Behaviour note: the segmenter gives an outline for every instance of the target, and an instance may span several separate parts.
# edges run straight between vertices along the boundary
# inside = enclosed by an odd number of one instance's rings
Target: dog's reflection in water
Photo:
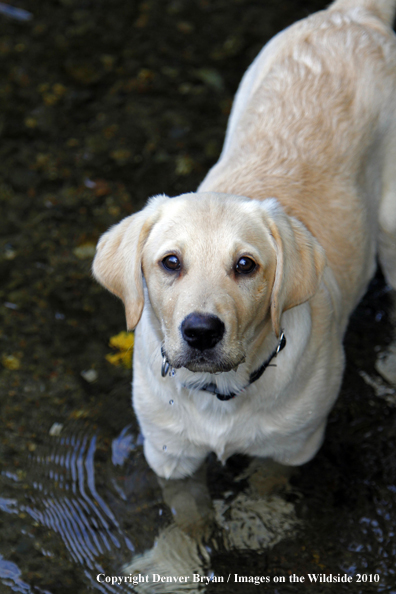
[[[211,566],[211,556],[217,551],[261,551],[271,547],[286,537],[292,537],[299,524],[293,504],[285,500],[285,495],[290,489],[288,480],[291,469],[270,461],[256,459],[251,462],[246,470],[236,478],[236,487],[243,482],[247,485],[246,489],[227,492],[222,499],[211,499],[206,478],[206,467],[201,468],[195,475],[187,479],[175,480],[158,479],[162,488],[164,501],[172,511],[173,522],[160,533],[151,549],[133,559],[124,569],[124,574],[148,576],[148,581],[139,583],[134,587],[140,592],[202,592],[211,579],[215,581],[228,576],[215,576]],[[230,568],[231,574],[235,573],[234,568]]]

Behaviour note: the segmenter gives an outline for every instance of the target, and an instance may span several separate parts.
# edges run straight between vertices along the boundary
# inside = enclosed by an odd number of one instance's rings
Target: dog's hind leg
[[[378,248],[380,263],[386,280],[391,287],[396,291],[396,114],[395,117],[395,123],[386,148],[386,158],[383,178],[382,181],[382,197],[379,212],[379,225]],[[392,385],[396,387],[396,339],[387,347],[386,352],[380,354],[375,366],[377,370],[384,379]],[[393,327],[396,323],[396,305],[395,294],[393,291],[393,306],[390,313],[390,317]]]
[[[385,164],[382,177],[382,195],[379,210],[379,225],[378,248],[380,264],[387,282],[396,290],[396,112],[393,128],[388,134],[388,141],[386,145]]]

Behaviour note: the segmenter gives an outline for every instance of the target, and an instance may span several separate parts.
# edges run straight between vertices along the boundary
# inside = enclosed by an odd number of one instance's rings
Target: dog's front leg
[[[180,479],[192,475],[201,465],[206,458],[207,452],[203,453],[201,450],[197,449],[196,455],[184,455],[182,448],[177,454],[174,445],[171,447],[165,444],[160,449],[156,445],[146,437],[144,443],[144,453],[148,463],[158,476],[168,479]]]

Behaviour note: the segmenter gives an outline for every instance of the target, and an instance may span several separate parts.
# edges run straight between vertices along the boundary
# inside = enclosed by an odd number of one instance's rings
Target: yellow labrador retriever
[[[100,238],[93,267],[95,278],[124,301],[128,328],[137,328],[134,358],[133,403],[145,438],[144,449],[147,461],[159,476],[177,478],[192,474],[211,450],[223,461],[236,452],[271,458],[287,465],[299,465],[311,459],[322,443],[327,416],[339,392],[344,364],[342,341],[349,315],[365,291],[374,270],[377,250],[388,282],[396,289],[396,42],[391,27],[396,0],[337,0],[330,8],[297,23],[275,37],[256,58],[243,77],[232,111],[222,154],[196,192],[171,198],[162,195],[152,198],[142,211],[121,221]]]

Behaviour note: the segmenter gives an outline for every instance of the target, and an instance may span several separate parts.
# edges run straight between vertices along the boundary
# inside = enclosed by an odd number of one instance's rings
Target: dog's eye
[[[165,269],[171,271],[176,271],[180,270],[181,267],[181,263],[179,259],[176,255],[172,254],[163,258],[162,263]]]
[[[235,269],[237,273],[242,274],[248,274],[252,272],[256,267],[256,263],[250,258],[249,258],[245,256],[239,259],[236,265]]]

